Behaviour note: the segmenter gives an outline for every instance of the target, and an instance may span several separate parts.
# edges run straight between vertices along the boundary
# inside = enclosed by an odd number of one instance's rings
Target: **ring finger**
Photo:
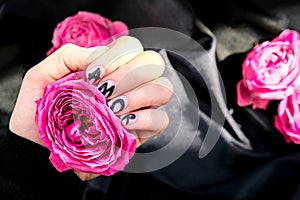
[[[159,77],[159,78],[141,85],[136,88],[135,89],[120,95],[108,101],[108,105],[114,113],[119,116],[136,110],[148,107],[159,106],[166,104],[171,98],[173,94],[173,89],[172,85],[168,79],[164,77]]]
[[[167,127],[169,123],[169,119],[167,114],[166,111],[157,109],[145,109],[137,111],[136,111],[122,116],[120,117],[123,125],[127,130],[135,135],[137,140],[137,147],[139,146],[151,138],[162,133]]]
[[[129,91],[145,83],[155,79],[160,76],[161,76],[164,70],[164,61],[158,53],[154,51],[145,51],[140,53],[126,64],[120,67],[112,73],[104,77],[99,83],[98,88],[107,99],[113,98],[121,94]]]

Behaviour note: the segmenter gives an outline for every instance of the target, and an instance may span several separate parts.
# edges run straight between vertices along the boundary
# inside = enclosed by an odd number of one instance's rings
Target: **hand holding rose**
[[[10,130],[16,134],[44,146],[45,144],[38,134],[38,127],[35,122],[36,106],[35,102],[43,97],[45,87],[74,72],[85,69],[87,81],[94,85],[106,98],[108,102],[107,104],[111,109],[122,121],[124,128],[135,136],[136,140],[136,147],[138,147],[152,137],[163,132],[168,124],[168,116],[165,111],[155,108],[168,102],[172,95],[172,86],[166,78],[160,77],[164,69],[164,64],[162,59],[159,54],[153,51],[144,51],[139,41],[132,37],[124,36],[105,47],[96,48],[92,55],[90,50],[70,44],[65,45],[56,51],[40,63],[28,71],[24,78],[16,104],[10,120]],[[100,174],[86,173],[76,170],[77,175],[83,180],[90,179]]]

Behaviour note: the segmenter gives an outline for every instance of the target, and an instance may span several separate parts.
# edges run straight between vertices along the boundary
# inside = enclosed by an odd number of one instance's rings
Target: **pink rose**
[[[36,121],[38,125],[38,131],[44,143],[51,152],[50,156],[50,160],[56,169],[61,172],[71,169],[91,173],[109,176],[123,169],[127,165],[134,154],[136,147],[136,141],[134,135],[126,131],[121,124],[121,121],[107,105],[106,99],[98,89],[83,78],[84,72],[75,72],[45,87],[43,97],[36,101],[37,105]]]
[[[48,56],[63,45],[67,43],[72,43],[82,47],[94,47],[99,45],[103,45],[109,43],[119,37],[128,34],[128,29],[127,25],[120,21],[116,21],[112,22],[111,20],[100,15],[95,13],[87,12],[83,11],[79,11],[78,13],[72,16],[68,17],[57,25],[54,31],[52,42],[53,46],[46,54]]]
[[[280,101],[278,108],[278,116],[275,116],[275,126],[283,135],[285,139],[288,143],[293,142],[297,144],[300,144],[300,91],[298,91],[286,98]]]
[[[267,109],[266,108],[270,100],[279,100],[288,96],[294,92],[294,87],[299,85],[299,63],[300,59],[299,52],[299,33],[292,30],[284,30],[279,36],[270,41],[262,42],[264,43],[258,45],[249,52],[242,65],[242,72],[243,78],[237,85],[237,102],[239,106],[247,106],[252,104],[253,108]]]

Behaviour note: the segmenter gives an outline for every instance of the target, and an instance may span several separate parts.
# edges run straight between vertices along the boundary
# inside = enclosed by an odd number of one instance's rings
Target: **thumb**
[[[81,47],[74,44],[69,43],[64,45],[46,58],[30,70],[35,71],[35,74],[44,77],[48,77],[46,81],[50,83],[63,77],[72,72],[86,69],[87,66],[98,56],[104,53],[109,47],[104,46],[100,46],[95,49],[95,48],[90,49]]]

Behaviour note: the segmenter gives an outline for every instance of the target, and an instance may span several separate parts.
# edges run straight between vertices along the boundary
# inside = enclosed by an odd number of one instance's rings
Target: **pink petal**
[[[54,47],[53,47],[51,48],[47,51],[46,56],[49,56],[50,55],[58,49]]]
[[[243,82],[242,80],[238,82],[237,87],[237,104],[240,106],[247,106],[252,104],[253,102],[253,98],[251,96],[251,92],[247,89],[249,88],[245,87]]]
[[[254,101],[253,104],[253,109],[259,108],[260,109],[266,110],[267,107],[270,101],[266,99],[255,98],[253,101]]]
[[[128,28],[126,24],[120,21],[116,21],[112,23],[110,29],[109,27],[109,31],[112,37],[113,36],[118,37],[128,35]]]
[[[60,158],[59,156],[52,152],[53,153],[51,153],[49,158],[54,167],[55,167],[58,171],[63,172],[69,169]]]

